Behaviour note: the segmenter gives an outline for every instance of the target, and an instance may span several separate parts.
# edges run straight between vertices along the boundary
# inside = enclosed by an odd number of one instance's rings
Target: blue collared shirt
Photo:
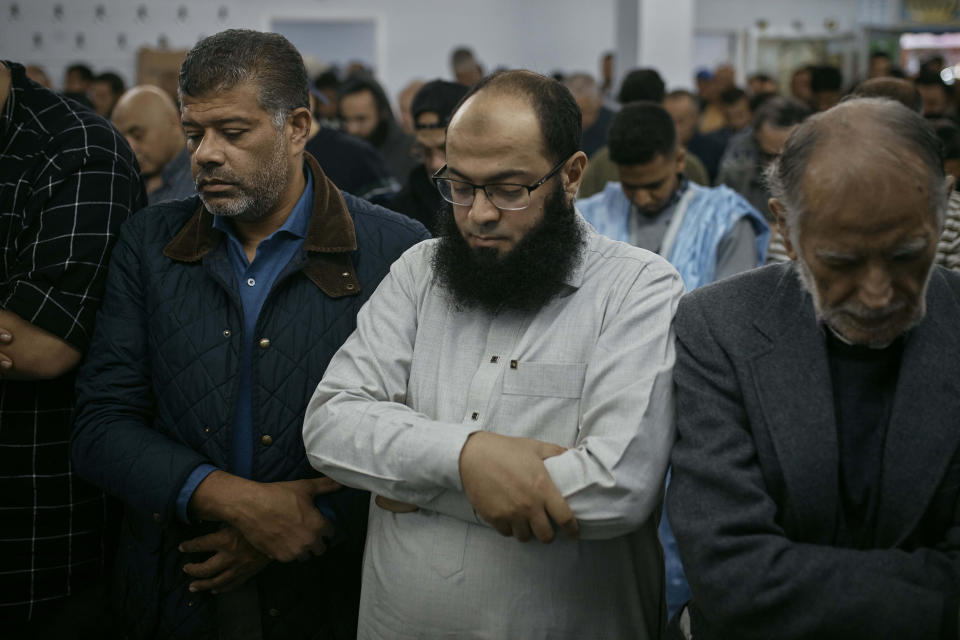
[[[214,216],[213,226],[224,232],[227,239],[227,253],[236,277],[236,284],[243,307],[244,337],[240,371],[240,377],[230,453],[230,473],[249,479],[252,471],[253,451],[253,433],[251,396],[252,388],[252,360],[255,343],[261,338],[256,335],[256,324],[264,303],[277,278],[303,245],[312,213],[313,179],[310,171],[305,171],[307,183],[303,193],[283,225],[259,244],[253,262],[248,261],[242,243],[237,237],[232,223],[224,216]],[[177,512],[182,521],[188,522],[187,506],[193,493],[202,480],[218,467],[204,463],[195,469],[184,484],[177,498]]]

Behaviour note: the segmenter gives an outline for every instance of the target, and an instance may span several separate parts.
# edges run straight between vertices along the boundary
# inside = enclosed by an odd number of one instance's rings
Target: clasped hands
[[[504,536],[513,536],[523,543],[534,537],[547,544],[555,538],[553,523],[570,538],[578,537],[579,525],[569,506],[553,482],[543,463],[545,459],[558,455],[566,451],[565,447],[532,439],[506,436],[489,432],[479,431],[470,435],[460,453],[459,466],[462,484],[467,498],[478,515]],[[379,507],[397,513],[416,511],[419,507],[376,495],[375,502]]]
[[[212,533],[185,541],[178,546],[182,553],[213,552],[212,556],[203,562],[186,564],[182,570],[195,579],[189,586],[189,591],[225,592],[237,588],[264,568],[273,560],[281,562],[304,561],[315,555],[322,555],[326,549],[324,538],[332,537],[334,532],[331,524],[313,505],[314,496],[338,490],[341,486],[327,477],[274,483],[254,483],[214,471],[197,490],[212,479],[206,490],[215,491],[226,488],[225,484],[242,488],[227,507],[215,513],[206,512],[208,519],[224,521],[222,528]]]

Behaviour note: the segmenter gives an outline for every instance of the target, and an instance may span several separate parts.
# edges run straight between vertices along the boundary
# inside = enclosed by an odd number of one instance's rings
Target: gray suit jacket
[[[927,316],[907,337],[884,453],[875,549],[864,551],[834,547],[839,502],[838,449],[831,385],[823,334],[815,318],[812,303],[789,263],[762,268],[692,292],[682,300],[676,317],[677,361],[675,370],[678,435],[672,457],[673,475],[668,494],[668,510],[693,594],[694,638],[937,638],[956,629],[960,569],[960,275],[936,267],[927,292]]]

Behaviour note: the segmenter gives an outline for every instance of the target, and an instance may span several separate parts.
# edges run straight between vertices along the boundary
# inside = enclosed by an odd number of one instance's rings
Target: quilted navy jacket
[[[183,524],[175,515],[175,500],[190,471],[205,461],[228,471],[244,326],[240,299],[222,233],[212,227],[212,216],[195,197],[151,206],[135,215],[123,228],[111,259],[106,292],[91,348],[78,377],[78,416],[71,446],[76,472],[125,502],[125,513],[117,559],[117,596],[124,633],[131,638],[216,638],[215,595],[188,593],[183,564],[194,560],[177,551],[178,543],[210,531],[207,527]],[[303,248],[278,278],[257,321],[253,362],[254,481],[272,482],[317,476],[306,460],[301,433],[304,410],[331,357],[354,329],[356,313],[404,250],[429,236],[419,223],[339,191],[307,154],[315,185],[313,211]],[[272,564],[257,576],[264,638],[340,638],[354,635],[367,495],[350,490],[331,494],[344,540],[325,554],[306,563]]]

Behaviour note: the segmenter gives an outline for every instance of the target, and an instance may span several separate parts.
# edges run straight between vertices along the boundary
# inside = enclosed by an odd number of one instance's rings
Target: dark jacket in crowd
[[[703,134],[696,132],[687,147],[688,151],[693,154],[702,162],[708,173],[711,183],[715,182],[718,174],[721,160],[726,148],[727,138],[725,133],[719,133]]]
[[[387,206],[391,209],[399,212],[422,223],[433,235],[437,235],[437,221],[438,213],[445,204],[436,187],[433,183],[424,164],[420,164],[410,172],[407,181],[401,190]]]
[[[682,299],[676,315],[677,358],[674,372],[678,417],[667,506],[693,596],[690,612],[693,638],[862,639],[957,638],[960,535],[960,437],[956,417],[960,412],[960,340],[956,330],[960,309],[960,274],[934,266],[926,294],[926,317],[905,335],[898,376],[885,419],[873,425],[872,442],[856,450],[843,445],[852,423],[838,412],[825,330],[791,263],[757,269],[697,290]],[[878,478],[863,495],[865,508],[851,507],[847,481],[851,462]],[[879,455],[866,461],[872,443]]]
[[[415,166],[417,162],[410,153],[414,139],[402,130],[396,122],[391,120],[388,124],[387,134],[383,142],[377,149],[382,156],[393,175],[399,180],[408,175]]]
[[[314,137],[307,141],[305,150],[314,156],[327,177],[340,189],[360,198],[379,204],[385,204],[395,195],[399,187],[383,157],[369,142],[328,126],[322,126]]]
[[[151,206],[132,218],[123,230],[110,264],[106,294],[90,353],[78,378],[78,413],[72,453],[77,472],[125,502],[117,569],[117,598],[124,632],[131,638],[198,639],[217,637],[215,596],[186,589],[193,579],[181,569],[186,562],[199,560],[178,552],[178,543],[210,532],[209,526],[182,523],[176,514],[177,497],[189,474],[203,462],[228,470],[244,335],[243,313],[224,234],[212,226],[213,216],[194,197]],[[429,236],[418,223],[337,190],[308,155],[314,178],[313,211],[304,245],[278,278],[260,313],[252,362],[252,408],[255,443],[251,478],[262,483],[317,477],[306,458],[301,433],[304,410],[330,359],[355,327],[356,313],[404,250]],[[342,540],[323,555],[306,562],[271,563],[256,578],[264,638],[347,638],[355,636],[366,495],[352,490],[328,494]]]

